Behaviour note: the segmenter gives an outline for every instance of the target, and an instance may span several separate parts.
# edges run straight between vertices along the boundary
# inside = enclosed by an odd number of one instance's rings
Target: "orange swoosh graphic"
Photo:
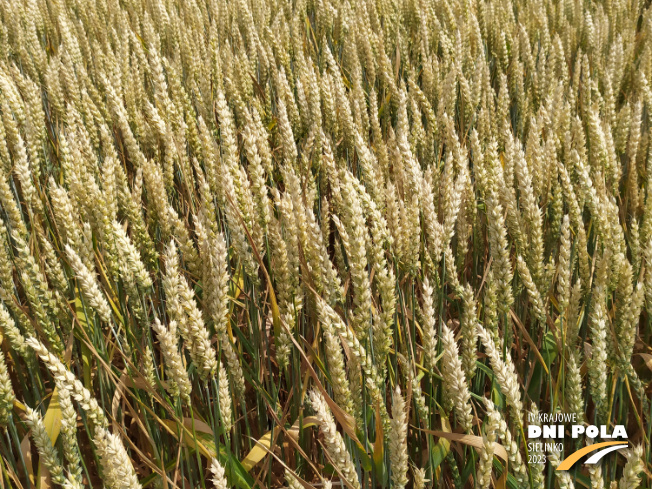
[[[610,446],[621,444],[626,444],[626,441],[615,441],[611,442],[603,442],[586,446],[575,452],[568,457],[557,467],[556,471],[561,471],[570,469],[580,458],[589,453],[598,449]]]

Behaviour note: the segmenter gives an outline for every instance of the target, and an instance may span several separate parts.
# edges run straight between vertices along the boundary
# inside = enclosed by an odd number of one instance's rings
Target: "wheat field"
[[[644,0],[0,0],[0,488],[261,488],[631,489],[651,486],[652,267],[652,11]],[[566,425],[563,444],[530,444],[529,428],[557,414],[572,415],[579,426],[605,426],[601,436],[572,438]],[[555,470],[571,452],[603,440],[617,425],[626,430],[628,447],[595,464]]]

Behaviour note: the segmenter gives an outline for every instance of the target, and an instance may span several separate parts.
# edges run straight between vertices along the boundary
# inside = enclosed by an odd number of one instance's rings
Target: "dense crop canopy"
[[[0,0],[0,487],[217,488],[283,487],[541,489],[650,487],[650,402],[652,269],[652,13],[644,0]],[[564,444],[527,443],[528,424],[557,413],[572,415],[575,425],[625,429],[630,448],[597,464],[554,472],[567,455],[601,439],[571,438],[568,424]]]

